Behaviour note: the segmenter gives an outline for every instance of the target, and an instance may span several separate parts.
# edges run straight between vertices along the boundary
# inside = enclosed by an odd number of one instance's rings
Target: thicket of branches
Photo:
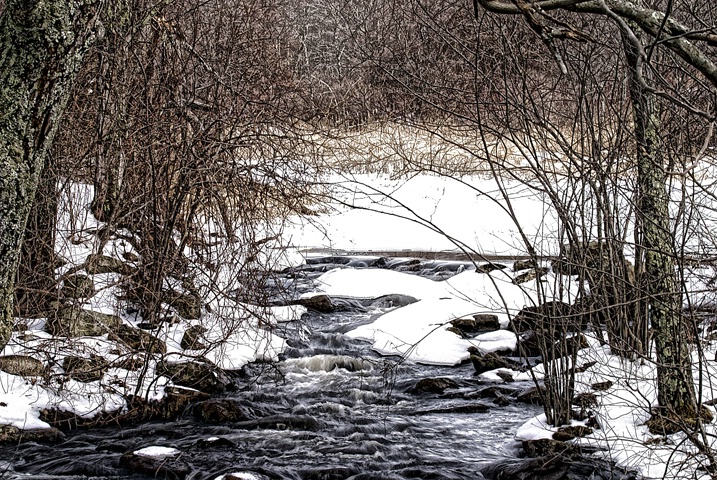
[[[50,311],[56,290],[53,226],[58,188],[72,180],[94,184],[93,214],[108,225],[99,238],[127,233],[139,255],[140,268],[127,288],[128,298],[140,305],[149,322],[160,316],[168,277],[186,277],[193,268],[206,268],[217,258],[217,237],[230,240],[237,248],[231,252],[247,282],[258,272],[247,270],[270,234],[258,228],[291,213],[305,213],[315,191],[310,181],[319,171],[317,139],[334,139],[350,128],[392,122],[423,130],[461,153],[461,162],[428,156],[401,157],[402,173],[425,172],[451,176],[474,173],[491,174],[510,211],[506,180],[517,180],[547,199],[558,216],[559,229],[540,241],[523,236],[524,248],[536,261],[555,254],[554,270],[577,275],[583,286],[580,297],[560,299],[571,305],[569,312],[545,300],[544,327],[537,341],[545,358],[562,358],[547,374],[546,414],[553,425],[570,419],[576,354],[565,340],[585,323],[605,332],[612,351],[631,361],[651,359],[657,311],[664,317],[677,354],[658,365],[673,393],[659,397],[663,415],[690,432],[700,431],[699,396],[691,387],[688,339],[698,339],[697,311],[681,273],[696,261],[714,261],[717,240],[709,228],[717,186],[711,178],[715,96],[710,67],[690,57],[685,41],[711,59],[717,9],[710,1],[657,2],[649,8],[665,14],[655,26],[621,13],[628,0],[545,2],[455,1],[311,0],[271,2],[267,0],[220,0],[202,3],[126,0],[106,6],[103,35],[94,43],[76,80],[55,144],[46,161],[26,237],[16,293],[16,307],[23,315]],[[669,204],[664,215],[649,216],[656,198]],[[183,256],[187,246],[195,252],[194,265]],[[657,336],[658,360],[665,346]],[[654,243],[653,232],[661,233],[662,243]],[[652,166],[658,176],[645,181]]]

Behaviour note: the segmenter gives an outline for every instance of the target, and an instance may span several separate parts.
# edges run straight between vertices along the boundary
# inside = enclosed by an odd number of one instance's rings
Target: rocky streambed
[[[531,381],[489,381],[477,375],[473,361],[452,367],[423,365],[377,355],[366,341],[348,338],[344,333],[412,300],[406,295],[374,298],[316,297],[310,302],[298,300],[310,309],[300,320],[277,325],[275,331],[289,343],[278,362],[254,362],[224,380],[226,390],[211,397],[191,398],[174,420],[127,421],[98,428],[77,428],[74,422],[56,421],[61,431],[55,437],[0,446],[0,478],[75,479],[145,478],[209,479],[467,479],[540,479],[579,478],[614,479],[635,477],[574,448],[549,445],[526,451],[512,439],[517,428],[540,411]],[[287,291],[295,299],[312,288],[312,283],[322,272],[342,267],[395,269],[440,281],[472,266],[461,262],[426,261],[411,259],[324,257],[271,278],[267,286],[277,294],[274,301],[286,303]],[[477,322],[454,325],[456,335],[473,335],[491,326],[481,325]],[[498,357],[506,362],[519,361],[508,354]]]

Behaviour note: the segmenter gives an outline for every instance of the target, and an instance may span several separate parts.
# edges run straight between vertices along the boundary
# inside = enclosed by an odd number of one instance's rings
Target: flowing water
[[[255,472],[255,478],[297,479],[481,479],[480,468],[488,463],[515,457],[518,448],[512,438],[517,427],[539,411],[537,407],[503,401],[505,392],[496,392],[495,385],[480,382],[469,363],[454,367],[439,367],[401,363],[398,358],[378,357],[365,342],[350,340],[341,333],[386,311],[369,304],[345,300],[346,311],[322,314],[311,311],[299,322],[286,325],[290,347],[278,364],[255,364],[247,367],[237,382],[237,390],[226,395],[238,401],[249,420],[221,425],[203,424],[188,413],[177,421],[148,423],[131,427],[107,427],[69,432],[64,442],[56,445],[26,444],[0,448],[1,478],[66,479],[97,478],[156,478],[151,475],[132,473],[118,466],[121,454],[151,445],[174,447],[182,452],[179,460],[189,468],[186,478],[208,480],[229,472]],[[332,266],[330,258],[280,277],[279,282],[300,292],[309,288],[311,279]],[[420,379],[449,376],[458,385],[441,393],[425,393],[413,389]],[[432,262],[417,272],[438,279],[449,275],[461,265]],[[531,385],[514,383],[509,387],[516,391]],[[400,268],[399,262],[388,266]]]

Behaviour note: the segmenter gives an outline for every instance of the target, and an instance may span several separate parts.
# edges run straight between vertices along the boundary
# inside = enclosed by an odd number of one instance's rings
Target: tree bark
[[[13,293],[22,239],[37,188],[41,171],[50,148],[73,81],[89,44],[95,37],[99,26],[98,15],[104,0],[7,0],[0,21],[0,349],[9,341],[13,320]]]
[[[645,81],[639,77],[641,73],[639,53],[634,44],[625,37],[624,42],[628,67],[630,92],[634,117],[634,133],[637,146],[638,192],[637,224],[640,229],[638,247],[643,266],[638,283],[642,288],[655,343],[657,363],[658,405],[679,415],[693,415],[697,412],[691,373],[691,360],[687,343],[687,329],[681,313],[681,298],[675,266],[670,226],[667,184],[667,176],[658,126],[659,122],[654,110],[654,95],[644,87]]]

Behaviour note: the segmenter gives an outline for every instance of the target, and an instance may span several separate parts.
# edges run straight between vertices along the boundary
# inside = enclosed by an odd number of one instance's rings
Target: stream
[[[469,362],[452,368],[412,364],[375,354],[366,342],[348,339],[342,333],[387,311],[386,305],[373,306],[344,299],[344,310],[327,314],[310,311],[299,321],[280,326],[290,345],[278,364],[256,363],[245,367],[236,381],[236,391],[228,393],[253,420],[217,425],[203,423],[188,412],[175,422],[153,422],[132,426],[94,428],[69,432],[63,442],[53,445],[30,443],[0,447],[0,478],[15,479],[144,479],[156,476],[131,472],[118,464],[121,454],[151,445],[172,447],[181,451],[180,461],[186,466],[185,478],[210,480],[230,472],[251,472],[255,475],[235,478],[308,479],[481,479],[480,468],[497,461],[515,458],[520,450],[512,435],[523,422],[540,412],[539,407],[506,400],[531,384],[518,382],[496,388],[497,384],[480,381]],[[291,289],[297,295],[311,288],[311,281],[324,271],[350,262],[345,257],[315,259],[274,279],[269,288]],[[413,272],[440,281],[467,266],[459,262],[424,261],[419,267],[413,262]],[[423,378],[450,377],[456,384],[443,392],[416,390],[416,383]],[[401,269],[403,264],[394,260],[380,264],[355,258],[351,266]]]

